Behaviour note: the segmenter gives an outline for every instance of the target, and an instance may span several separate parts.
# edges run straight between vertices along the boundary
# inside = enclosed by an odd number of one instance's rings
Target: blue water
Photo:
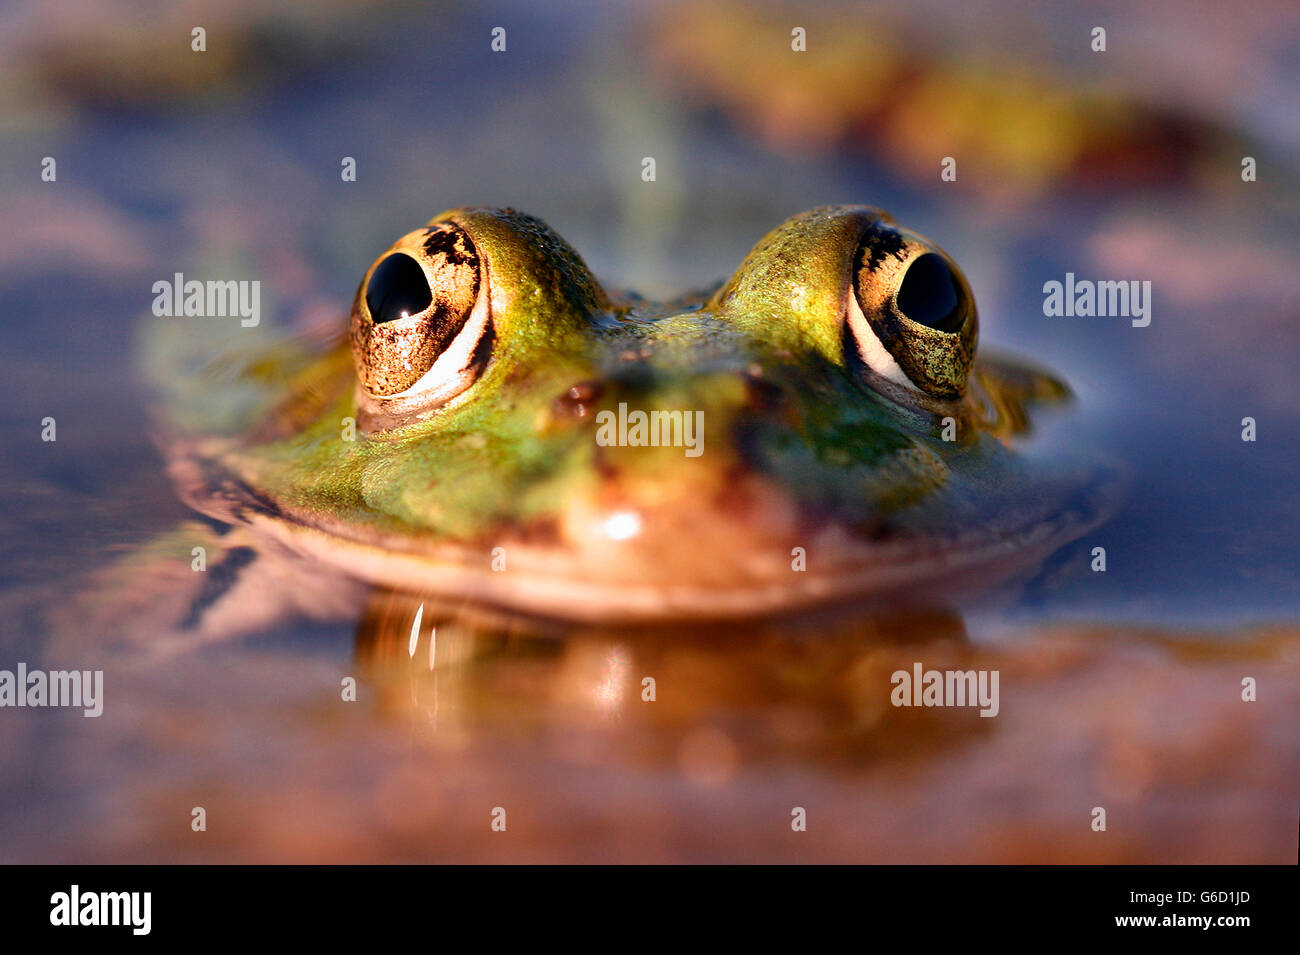
[[[981,308],[982,344],[1035,359],[1070,382],[1078,401],[1036,419],[1035,454],[1105,458],[1127,469],[1130,484],[1110,521],[1054,556],[1024,588],[998,604],[960,618],[911,635],[929,657],[1000,651],[980,637],[1020,632],[1024,656],[1006,656],[1008,700],[1002,719],[929,723],[868,705],[887,691],[889,643],[837,638],[823,647],[712,634],[633,643],[596,633],[544,644],[494,644],[436,672],[363,680],[360,704],[340,704],[339,679],[363,673],[367,648],[353,620],[290,621],[153,666],[110,668],[104,719],[33,710],[0,713],[0,860],[702,859],[1096,860],[1077,812],[1080,792],[1124,800],[1138,838],[1117,833],[1112,859],[1189,861],[1266,860],[1294,835],[1294,682],[1285,643],[1252,645],[1249,659],[1269,702],[1244,710],[1233,698],[1242,663],[1225,657],[1218,670],[1155,654],[1138,638],[1060,646],[1036,635],[1063,621],[1227,642],[1258,622],[1300,620],[1300,291],[1293,263],[1300,217],[1295,148],[1293,15],[1274,10],[1275,23],[1198,3],[1162,19],[1081,4],[1053,19],[1038,5],[922,4],[914,20],[950,56],[977,50],[1064,67],[1068,85],[1099,79],[1131,97],[1174,98],[1191,122],[1223,124],[1261,159],[1261,182],[1242,185],[1232,156],[1200,176],[1161,188],[1076,190],[1067,182],[1028,202],[996,200],[972,181],[924,185],[881,151],[859,147],[783,155],[759,142],[712,104],[672,92],[648,66],[642,5],[564,5],[382,5],[363,13],[277,14],[254,59],[195,92],[117,100],[107,82],[47,79],[22,53],[65,35],[36,16],[0,39],[0,201],[0,447],[0,668],[45,659],[57,610],[92,591],[91,577],[188,517],[165,476],[135,355],[151,328],[151,283],[176,273],[260,279],[264,325],[287,327],[306,314],[344,317],[360,275],[392,239],[454,205],[512,205],[547,219],[608,283],[658,297],[701,287],[731,272],[758,237],[791,214],[829,202],[871,202],[942,245],[965,270]],[[1153,281],[1152,323],[1045,317],[1041,286],[1066,275]],[[630,688],[620,710],[599,711],[592,693],[646,672],[665,675],[663,701],[646,711]],[[210,9],[210,43],[248,43],[253,6]],[[809,851],[769,835],[793,802],[818,807]],[[520,843],[484,842],[483,808],[507,797],[522,823]],[[1117,47],[1104,61],[1078,56],[1079,31],[1104,14]],[[1202,60],[1251,66],[1250,82],[1204,83]],[[201,800],[219,821],[207,838],[189,835],[189,810]],[[844,28],[864,30],[896,8],[854,6]],[[942,772],[896,773],[893,759],[940,760]],[[139,23],[125,33],[174,43],[175,30]],[[76,633],[78,653],[96,659],[101,633]],[[489,51],[490,29],[508,25],[508,53]],[[732,775],[729,788],[699,784],[700,768]],[[58,182],[38,180],[44,155],[58,158]],[[94,47],[112,52],[121,35],[104,25]],[[643,156],[658,157],[658,181],[640,181]],[[1106,547],[1107,573],[1088,570],[1094,546]],[[340,181],[343,156],[357,159],[358,181]],[[1258,440],[1240,440],[1244,416],[1257,419]],[[57,442],[40,440],[44,418],[57,420]],[[156,593],[158,580],[139,579],[133,593]],[[1199,55],[1169,56],[1200,36]]]

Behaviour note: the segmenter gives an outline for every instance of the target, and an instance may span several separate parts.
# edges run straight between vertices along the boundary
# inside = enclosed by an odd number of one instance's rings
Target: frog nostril
[[[586,380],[574,384],[566,391],[553,401],[553,411],[558,416],[580,418],[586,416],[589,406],[603,395],[605,388],[604,382],[596,380]]]
[[[413,258],[403,253],[394,253],[383,260],[373,271],[367,287],[366,301],[372,321],[376,324],[403,319],[424,311],[432,303],[432,293],[423,269]]]
[[[743,374],[748,402],[751,406],[761,411],[774,409],[783,403],[785,395],[781,387],[766,377],[763,368],[756,363],[751,363]]]

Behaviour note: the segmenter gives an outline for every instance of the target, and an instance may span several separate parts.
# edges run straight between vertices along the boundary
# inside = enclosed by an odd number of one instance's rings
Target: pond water
[[[0,861],[975,861],[1288,862],[1294,858],[1300,700],[1300,286],[1293,261],[1300,220],[1294,115],[1296,15],[1265,4],[1238,18],[1210,3],[1111,17],[1107,53],[1088,51],[1089,5],[1053,22],[1025,7],[973,4],[938,29],[926,4],[902,21],[870,8],[818,14],[805,56],[815,58],[831,27],[898,38],[939,97],[920,101],[887,72],[863,96],[897,99],[860,118],[845,104],[805,129],[806,108],[768,114],[730,88],[839,90],[844,78],[764,77],[757,46],[789,47],[788,15],[748,21],[723,7],[514,7],[322,5],[314,14],[185,3],[155,23],[126,23],[90,4],[65,21],[31,3],[8,10],[0,75],[5,234],[0,240],[0,330],[6,373],[0,380],[0,666],[103,668],[105,710],[0,709]],[[407,641],[420,598],[322,581],[318,614],[261,620],[255,593],[234,637],[157,653],[159,620],[182,599],[189,547],[161,560],[146,548],[194,522],[165,475],[141,360],[154,282],[177,273],[261,276],[264,331],[344,320],[357,281],[380,250],[445,207],[509,204],[547,219],[608,284],[666,298],[727,276],[764,231],[797,211],[830,202],[868,202],[941,244],[964,269],[980,305],[982,344],[1033,358],[1068,380],[1077,400],[1037,422],[1034,454],[1083,449],[1123,464],[1128,486],[1109,521],[1058,553],[1021,585],[941,612],[894,612],[700,627],[534,627],[430,603],[416,643]],[[998,180],[994,158],[947,183],[926,138],[904,134],[948,116],[942,96],[1029,47],[1024,83],[1069,97],[1100,89],[1130,112],[1124,165],[1089,178],[1089,162]],[[890,673],[924,667],[999,671],[1000,713],[889,706]],[[1150,321],[1044,315],[1044,284],[1067,277],[1150,281]],[[991,143],[1040,105],[980,116],[961,156],[997,156]],[[718,49],[713,72],[673,67],[700,36]],[[189,51],[190,26],[207,21],[207,52]],[[1160,134],[1144,134],[1144,111],[1160,110]],[[1258,159],[1258,182],[1241,181],[1245,155]],[[507,52],[491,51],[492,28],[505,24]],[[1107,550],[1106,573],[1089,570],[1095,546]],[[356,158],[356,182],[341,179],[341,157]],[[44,156],[57,159],[57,180],[40,179]],[[1094,807],[1107,808],[1107,831],[1093,830]],[[656,182],[640,178],[647,155],[656,157]],[[345,679],[357,680],[356,702],[340,699]]]

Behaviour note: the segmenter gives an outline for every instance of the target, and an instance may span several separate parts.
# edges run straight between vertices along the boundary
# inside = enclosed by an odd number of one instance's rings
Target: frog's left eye
[[[480,260],[474,245],[466,231],[447,222],[405,235],[374,263],[359,288],[350,321],[350,340],[358,376],[367,393],[380,399],[417,399],[422,403],[435,403],[456,394],[472,383],[479,347],[487,328],[487,305],[480,293]]]
[[[884,222],[875,224],[863,238],[854,259],[853,292],[849,297],[848,323],[863,363],[877,374],[937,399],[952,400],[963,395],[975,352],[978,329],[977,312],[967,282],[950,258],[939,248],[918,235]]]

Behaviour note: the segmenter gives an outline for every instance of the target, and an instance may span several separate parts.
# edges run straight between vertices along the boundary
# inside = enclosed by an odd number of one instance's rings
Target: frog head
[[[1031,405],[1068,397],[1057,378],[1025,364],[977,355],[979,322],[973,294],[959,268],[941,248],[870,206],[831,206],[796,215],[760,240],[729,280],[713,291],[660,304],[604,290],[572,248],[540,220],[510,209],[465,208],[448,211],[392,243],[366,270],[338,340],[314,350],[281,345],[234,376],[248,397],[218,432],[182,434],[173,446],[173,468],[187,500],[212,516],[256,525],[277,541],[381,586],[564,618],[636,620],[744,616],[843,601],[950,598],[1029,566],[1097,520],[1098,469],[1027,455],[1023,446]]]

